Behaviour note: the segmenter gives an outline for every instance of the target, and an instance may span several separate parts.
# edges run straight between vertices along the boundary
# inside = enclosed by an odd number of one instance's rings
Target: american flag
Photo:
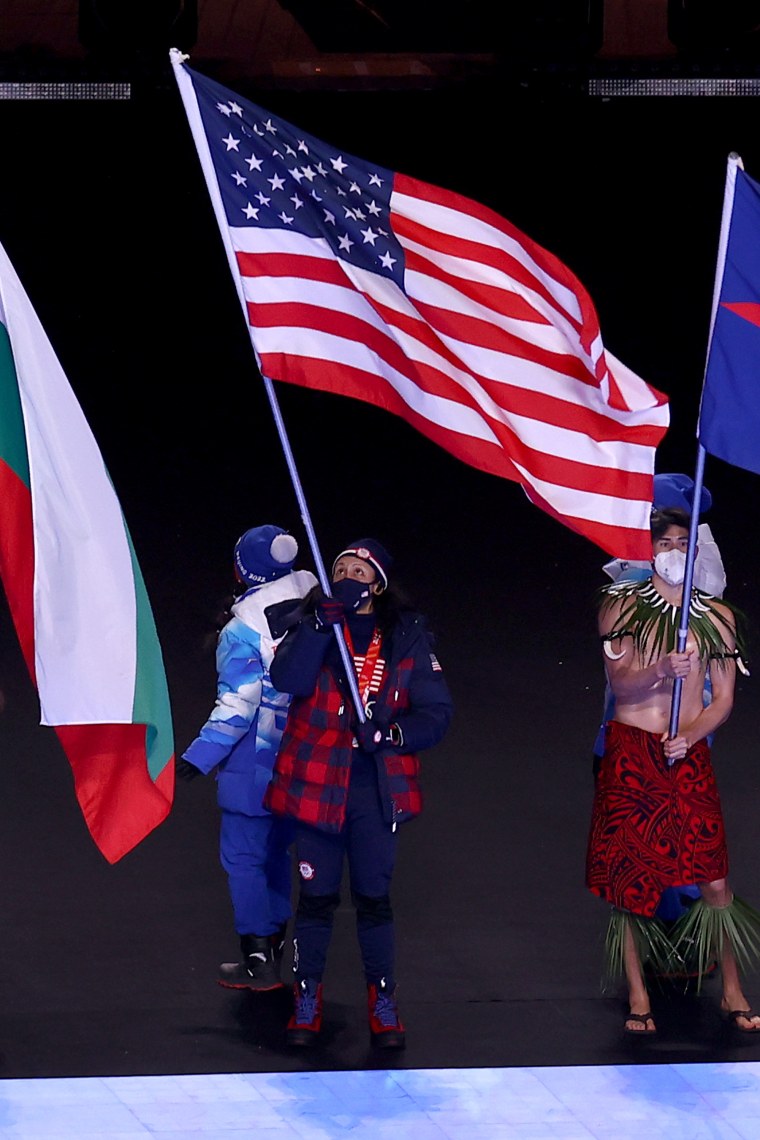
[[[668,427],[668,400],[604,350],[595,308],[586,290],[566,266],[490,209],[460,195],[376,165],[327,144],[188,68],[179,52],[172,51],[175,72],[250,331],[259,368],[268,378],[361,399],[398,415],[429,438],[472,466],[520,483],[533,502],[610,553],[626,559],[648,557],[655,449]]]

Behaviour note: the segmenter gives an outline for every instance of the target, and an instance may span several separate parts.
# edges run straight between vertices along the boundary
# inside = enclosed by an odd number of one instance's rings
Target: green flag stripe
[[[30,477],[23,418],[14,359],[7,331],[4,325],[0,323],[0,457],[26,486],[30,488]]]
[[[149,774],[154,781],[170,760],[174,752],[172,716],[161,650],[151,606],[128,528],[124,522],[132,563],[135,591],[137,630],[136,667],[133,713],[133,723],[147,723],[146,746],[146,757]]]

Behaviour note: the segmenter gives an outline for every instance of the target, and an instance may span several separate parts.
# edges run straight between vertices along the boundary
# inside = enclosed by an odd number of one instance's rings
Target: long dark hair
[[[415,607],[404,589],[394,582],[388,586],[382,593],[373,597],[373,610],[376,616],[377,625],[382,634],[389,634],[397,623],[402,613],[412,611]]]

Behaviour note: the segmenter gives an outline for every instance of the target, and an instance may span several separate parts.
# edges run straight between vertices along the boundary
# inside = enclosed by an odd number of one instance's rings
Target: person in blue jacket
[[[262,805],[287,716],[290,696],[273,688],[269,673],[276,646],[287,628],[289,614],[299,613],[302,600],[318,582],[310,571],[292,569],[299,549],[295,538],[278,526],[268,524],[247,530],[234,547],[234,573],[245,591],[231,607],[232,616],[218,635],[216,662],[218,675],[216,703],[208,719],[178,764],[178,775],[186,780],[216,770],[218,804],[221,811],[220,858],[227,876],[236,930],[239,936],[243,961],[221,965],[218,983],[228,988],[268,990],[280,987],[279,966],[291,911],[291,863],[289,849],[294,835],[290,821],[273,817]]]

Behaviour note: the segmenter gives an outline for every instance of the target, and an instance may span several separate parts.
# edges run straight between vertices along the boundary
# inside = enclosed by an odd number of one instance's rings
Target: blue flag
[[[743,171],[739,159],[733,156],[729,161],[714,305],[713,320],[698,427],[699,442],[706,452],[731,464],[760,474],[760,186]]]

